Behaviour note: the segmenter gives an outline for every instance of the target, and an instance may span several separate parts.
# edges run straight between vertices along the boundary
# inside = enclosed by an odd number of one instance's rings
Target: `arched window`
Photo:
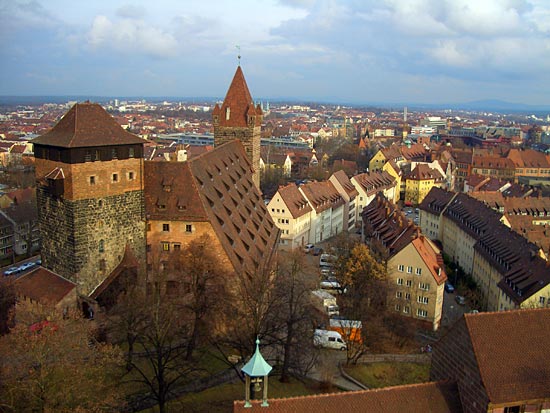
[[[99,252],[102,252],[100,253],[104,252],[104,240],[100,240],[99,243]]]

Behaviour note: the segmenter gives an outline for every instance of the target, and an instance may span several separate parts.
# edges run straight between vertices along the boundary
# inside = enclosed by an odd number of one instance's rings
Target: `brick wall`
[[[72,164],[68,164],[56,161],[41,159],[36,159],[36,169],[35,173],[38,181],[57,167],[62,168],[65,176],[64,185],[64,192],[63,196],[67,199],[76,200],[94,198],[122,194],[128,191],[134,191],[143,189],[142,173],[143,169],[143,159],[139,158],[132,158],[121,160],[99,161]],[[113,181],[113,174],[117,174],[117,182]],[[94,184],[90,182],[90,176],[94,176]],[[133,177],[129,176],[133,173]]]
[[[214,125],[214,133],[215,145],[216,147],[228,142],[238,139],[242,142],[247,156],[251,163],[254,169],[253,177],[253,181],[257,187],[259,187],[260,181],[260,155],[261,133],[261,126],[252,126],[244,128],[240,127],[224,127]]]
[[[464,318],[461,318],[453,327],[451,331],[435,344],[432,355],[432,362],[430,372],[430,380],[435,381],[448,379],[452,379],[457,382],[462,406],[464,412],[475,413],[487,413],[489,400],[480,377],[479,370],[466,326]]]

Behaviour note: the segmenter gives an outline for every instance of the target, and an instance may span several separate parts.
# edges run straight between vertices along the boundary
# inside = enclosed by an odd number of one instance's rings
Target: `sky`
[[[366,104],[373,103],[458,103],[492,99],[524,104],[550,105],[550,0],[180,0],[90,1],[44,0],[0,0],[0,95],[22,96],[67,95],[127,97],[131,96],[224,97],[238,64],[238,57],[254,100],[294,100]]]

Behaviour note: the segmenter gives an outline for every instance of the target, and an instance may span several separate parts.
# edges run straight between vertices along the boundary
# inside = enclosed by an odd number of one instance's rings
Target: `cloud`
[[[105,48],[111,48],[117,51],[127,54],[141,52],[153,57],[167,58],[175,56],[177,52],[178,43],[173,35],[155,27],[148,25],[143,20],[129,19],[124,19],[114,22],[107,17],[102,15],[98,15],[94,19],[90,30],[87,37],[89,43],[94,49]]]
[[[131,5],[132,4],[127,4],[122,6],[116,10],[116,15],[120,17],[127,18],[132,18],[134,19],[143,18],[146,14],[145,8],[141,6]]]

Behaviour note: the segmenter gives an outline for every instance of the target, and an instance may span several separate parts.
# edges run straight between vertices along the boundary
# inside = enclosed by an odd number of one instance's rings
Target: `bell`
[[[254,391],[259,393],[261,390],[261,379],[257,379],[254,383]]]

